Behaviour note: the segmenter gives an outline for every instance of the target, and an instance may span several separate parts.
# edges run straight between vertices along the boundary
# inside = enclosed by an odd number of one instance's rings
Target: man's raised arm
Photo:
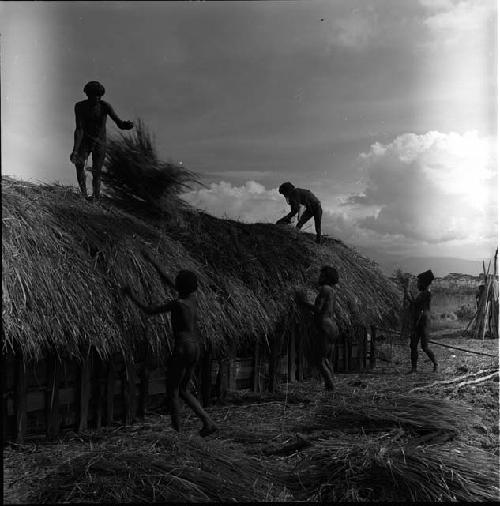
[[[108,104],[108,114],[118,127],[119,128],[123,130],[129,130],[133,128],[133,122],[129,121],[124,121],[120,119],[110,104]]]

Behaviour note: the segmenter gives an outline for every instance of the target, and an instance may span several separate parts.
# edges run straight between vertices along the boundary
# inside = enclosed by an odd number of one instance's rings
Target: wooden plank
[[[114,406],[115,384],[116,376],[114,363],[112,357],[108,362],[107,366],[106,377],[106,425],[111,426],[113,422],[114,416]]]
[[[376,350],[376,346],[375,342],[376,338],[376,327],[372,325],[370,328],[371,329],[370,350],[370,359],[369,361],[370,365],[370,369],[373,369],[376,365],[376,355],[375,357]]]
[[[96,354],[95,357],[95,371],[94,392],[93,397],[95,400],[95,416],[96,414],[95,422],[97,430],[105,423],[104,414],[106,398],[106,366],[102,359]]]
[[[135,366],[131,357],[130,358],[126,358],[124,371],[124,375],[122,387],[122,392],[124,404],[124,415],[123,419],[125,425],[131,425],[136,419],[136,408],[137,404],[136,385],[136,378]]]
[[[138,398],[137,415],[139,419],[144,420],[146,411],[147,400],[149,391],[149,382],[150,372],[146,362],[144,362],[140,370],[139,375],[139,391]]]
[[[289,336],[288,345],[288,381],[292,383],[296,382],[296,343],[295,326],[292,326],[291,332]]]
[[[297,378],[299,382],[304,382],[304,376],[305,362],[303,350],[304,346],[303,343],[303,339],[299,332],[300,328],[299,326],[296,326],[296,330],[295,333],[296,337],[297,355],[298,355],[297,360]]]
[[[26,370],[25,363],[21,352],[16,353],[16,364],[15,369],[16,379],[15,400],[14,400],[16,416],[16,441],[23,444],[26,433],[27,423],[27,393]]]
[[[363,331],[361,348],[362,358],[362,369],[366,371],[367,363],[367,331],[366,327],[363,327]]]
[[[260,365],[261,361],[260,352],[260,342],[256,341],[254,349],[253,366],[253,381],[252,388],[253,392],[261,392],[260,375]]]
[[[344,350],[343,348],[344,354],[344,371],[347,372],[350,370],[350,341],[349,336],[346,336],[344,342]]]
[[[201,358],[200,369],[200,386],[201,402],[203,407],[207,407],[210,403],[211,395],[211,381],[212,361],[210,349],[205,349],[203,354]]]
[[[47,368],[47,381],[46,414],[46,434],[49,439],[55,438],[59,434],[61,422],[61,419],[59,411],[59,381],[61,365],[56,355],[51,355],[48,357]]]
[[[234,359],[230,358],[229,360],[228,377],[228,389],[233,391],[236,390],[236,364]]]
[[[90,355],[87,355],[83,360],[80,366],[80,383],[79,416],[79,423],[78,430],[79,432],[86,431],[88,428],[89,403],[91,392],[90,375],[91,377],[91,366],[92,364]]]
[[[219,362],[219,371],[217,376],[216,385],[216,393],[218,401],[223,401],[225,398],[229,389],[229,376],[230,364],[228,359],[221,359]]]

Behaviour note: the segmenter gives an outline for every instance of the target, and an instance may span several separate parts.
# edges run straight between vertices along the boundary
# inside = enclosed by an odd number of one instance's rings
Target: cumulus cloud
[[[361,220],[359,226],[380,233],[433,243],[456,240],[490,237],[496,236],[496,177],[494,144],[492,139],[482,138],[475,132],[468,132],[462,135],[455,133],[446,134],[432,131],[422,135],[410,133],[399,136],[388,144],[374,143],[368,152],[360,156],[366,176],[366,186],[364,192],[350,199],[349,204],[361,206],[378,206],[378,212]]]
[[[183,199],[195,207],[218,217],[238,220],[249,223],[258,222],[274,222],[287,212],[285,199],[275,189],[267,190],[263,185],[254,181],[249,181],[240,186],[234,186],[230,183],[223,181],[217,183],[211,183],[209,187],[191,191],[183,195]]]

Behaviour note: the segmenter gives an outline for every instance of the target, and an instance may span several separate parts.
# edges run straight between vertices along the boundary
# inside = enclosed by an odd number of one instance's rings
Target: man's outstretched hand
[[[132,121],[123,121],[120,126],[120,129],[125,130],[129,130],[133,129],[134,125]]]

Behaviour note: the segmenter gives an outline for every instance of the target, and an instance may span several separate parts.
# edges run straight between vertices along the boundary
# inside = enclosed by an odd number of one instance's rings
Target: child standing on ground
[[[173,352],[167,363],[167,395],[170,403],[171,419],[172,426],[176,431],[180,431],[179,409],[179,395],[186,403],[202,421],[203,426],[199,433],[203,438],[217,431],[217,427],[202,407],[198,400],[188,390],[193,373],[201,355],[197,322],[197,301],[195,293],[197,289],[197,275],[189,270],[180,270],[173,284],[161,267],[147,252],[143,252],[156,268],[164,282],[175,289],[178,293],[178,298],[159,305],[148,306],[141,302],[132,292],[128,285],[122,288],[122,292],[147,314],[157,314],[170,312],[175,343]]]
[[[317,366],[324,380],[326,390],[333,390],[333,368],[329,358],[333,355],[334,347],[339,335],[339,330],[336,321],[336,292],[335,285],[338,283],[339,277],[336,269],[330,266],[323,266],[320,272],[318,283],[320,285],[319,292],[313,305],[307,302],[303,294],[299,292],[297,295],[297,302],[301,305],[313,311],[315,325],[318,332],[318,342],[316,343],[314,357]]]
[[[434,372],[438,371],[438,363],[433,353],[428,347],[430,316],[430,309],[431,293],[429,289],[430,284],[435,279],[431,269],[417,275],[417,286],[419,293],[413,302],[413,325],[410,344],[411,352],[411,369],[410,373],[416,373],[417,369],[418,353],[418,344],[420,340],[422,350],[426,353],[434,365]]]

